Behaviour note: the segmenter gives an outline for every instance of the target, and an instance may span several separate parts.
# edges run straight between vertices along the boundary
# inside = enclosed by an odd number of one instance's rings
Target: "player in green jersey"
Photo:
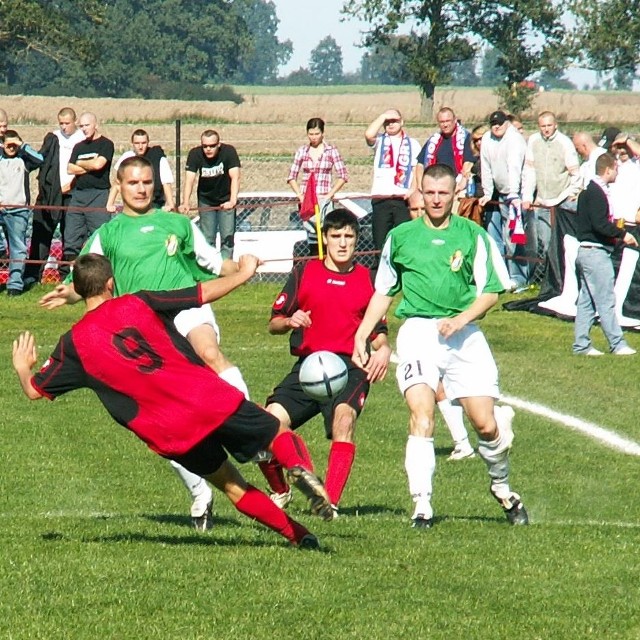
[[[353,360],[367,369],[366,339],[375,325],[387,312],[395,295],[402,291],[403,297],[395,314],[405,320],[397,337],[397,380],[410,411],[409,433],[405,461],[411,495],[415,504],[411,525],[418,528],[430,528],[434,522],[431,501],[435,460],[433,437],[435,397],[438,381],[442,379],[447,397],[461,404],[478,435],[478,453],[487,466],[491,482],[490,491],[501,505],[510,524],[528,524],[528,517],[519,495],[511,490],[509,483],[509,452],[513,439],[511,407],[494,405],[499,396],[497,367],[485,338],[475,322],[494,306],[504,288],[501,277],[505,269],[492,243],[483,229],[471,221],[451,214],[455,187],[455,174],[448,166],[436,164],[426,169],[422,181],[422,189],[426,212],[425,216],[398,226],[389,233],[383,249],[375,284],[375,291],[356,336]]]
[[[136,156],[122,161],[117,173],[117,181],[124,204],[123,215],[118,215],[94,233],[83,248],[80,254],[95,253],[107,256],[113,267],[118,295],[143,290],[172,290],[192,286],[200,281],[237,272],[238,264],[228,259],[223,261],[218,251],[208,244],[199,230],[185,216],[152,209],[148,188],[153,186],[152,166],[146,158]],[[249,397],[248,390],[240,372],[224,355],[218,345],[220,332],[210,305],[182,311],[175,319],[176,329],[186,337],[200,357],[226,381],[236,387]],[[191,517],[196,528],[205,529],[211,526],[212,491],[203,479],[172,462],[176,471],[192,495]],[[74,303],[80,300],[69,277],[67,282],[42,298],[41,305],[50,309],[68,303]]]

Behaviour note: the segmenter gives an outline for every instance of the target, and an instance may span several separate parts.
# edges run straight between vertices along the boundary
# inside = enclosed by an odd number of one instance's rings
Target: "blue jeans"
[[[232,259],[234,246],[234,237],[236,229],[236,209],[230,210],[202,211],[200,213],[199,226],[207,242],[213,246],[216,246],[216,236],[219,231],[220,234],[220,253],[224,259]],[[198,201],[199,208],[204,208],[213,206],[205,202]]]
[[[12,290],[23,291],[23,275],[25,267],[25,261],[27,258],[27,231],[31,210],[24,208],[18,209],[0,209],[0,218],[6,232],[10,256],[9,267],[9,275],[7,283],[7,290]]]
[[[495,242],[499,251],[502,256],[511,255],[515,259],[505,259],[510,277],[517,287],[523,286],[529,283],[530,275],[530,271],[529,263],[521,259],[526,258],[526,246],[513,244],[510,240],[509,235],[508,223],[509,207],[504,196],[500,195],[498,199],[500,203],[498,209],[488,210],[485,219],[485,225],[488,233]],[[526,217],[526,213],[522,213]]]
[[[579,247],[576,262],[580,288],[577,303],[577,310],[574,328],[574,337],[573,352],[579,354],[587,352],[592,345],[589,334],[596,318],[596,311],[600,318],[600,325],[609,343],[612,352],[628,345],[624,339],[622,330],[616,318],[614,289],[615,281],[613,264],[609,253],[605,248],[591,247]]]

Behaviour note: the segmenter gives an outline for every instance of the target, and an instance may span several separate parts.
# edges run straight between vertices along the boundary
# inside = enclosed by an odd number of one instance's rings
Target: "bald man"
[[[575,148],[582,161],[580,168],[580,174],[582,177],[582,189],[586,188],[589,183],[596,175],[596,170],[595,166],[597,158],[605,153],[607,150],[597,145],[591,135],[585,132],[576,132],[573,136],[572,140]]]
[[[112,141],[99,133],[97,117],[92,113],[85,112],[79,118],[78,127],[84,135],[84,139],[73,147],[67,169],[68,173],[74,177],[70,203],[66,216],[64,235],[64,251],[63,260],[74,261],[89,236],[111,218],[106,209],[110,188],[110,172],[114,151],[114,145]]]

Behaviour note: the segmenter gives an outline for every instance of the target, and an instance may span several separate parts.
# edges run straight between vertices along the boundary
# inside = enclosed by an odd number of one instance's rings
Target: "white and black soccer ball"
[[[348,378],[348,371],[344,360],[337,355],[329,351],[318,351],[305,358],[300,369],[299,376],[300,385],[305,393],[312,398],[320,401],[334,398],[345,388]]]

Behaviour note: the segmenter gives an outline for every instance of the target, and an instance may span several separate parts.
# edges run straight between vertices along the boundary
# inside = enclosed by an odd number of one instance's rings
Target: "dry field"
[[[220,131],[222,139],[237,146],[244,165],[243,191],[270,190],[285,190],[289,162],[296,147],[305,141],[304,124],[309,117],[320,116],[327,121],[326,138],[338,145],[351,170],[350,190],[367,191],[370,185],[370,153],[363,140],[364,126],[391,105],[400,108],[404,114],[411,134],[422,141],[433,128],[433,123],[420,123],[420,97],[418,92],[322,94],[320,90],[316,95],[246,95],[244,104],[176,101],[151,101],[128,99],[94,99],[0,96],[0,106],[9,113],[10,121],[27,141],[38,147],[45,133],[54,126],[56,113],[62,106],[71,105],[78,111],[94,111],[103,123],[101,131],[115,141],[117,153],[127,149],[130,132],[140,125],[149,131],[152,141],[163,146],[175,166],[176,155],[175,128],[170,122],[178,118],[183,121],[181,136],[182,163],[189,148],[197,144],[200,132],[210,126]],[[640,94],[611,92],[552,92],[538,94],[530,119],[540,110],[551,109],[564,122],[591,122],[593,131],[599,131],[605,123],[627,124],[633,129],[640,120]],[[450,105],[468,126],[482,122],[497,105],[496,96],[489,89],[444,89],[436,93],[435,107]]]

